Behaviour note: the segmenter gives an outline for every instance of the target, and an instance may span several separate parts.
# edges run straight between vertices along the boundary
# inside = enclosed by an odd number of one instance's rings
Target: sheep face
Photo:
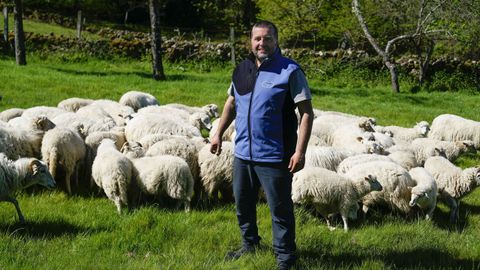
[[[476,186],[480,186],[480,167],[476,167],[475,180]]]
[[[415,127],[419,130],[421,135],[424,136],[426,136],[430,129],[428,122],[424,121],[420,121],[422,122],[417,123]]]
[[[380,191],[384,188],[382,186],[375,176],[369,175],[363,179],[366,181],[367,181],[370,187],[371,191]]]
[[[46,164],[36,159],[35,159],[30,162],[29,168],[31,175],[31,180],[29,186],[36,184],[49,188],[54,188],[55,186],[55,182],[51,174],[50,173]]]
[[[426,204],[430,198],[429,197],[428,193],[424,192],[418,192],[414,189],[412,189],[411,192],[411,199],[409,203],[410,206],[412,207],[418,204],[423,205],[421,204]]]

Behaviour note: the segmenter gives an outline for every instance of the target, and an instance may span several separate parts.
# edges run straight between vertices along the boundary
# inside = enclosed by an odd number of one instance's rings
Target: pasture
[[[191,213],[160,208],[156,204],[141,207],[119,217],[110,200],[96,194],[68,195],[61,191],[37,190],[20,194],[17,198],[27,221],[27,225],[19,225],[14,206],[7,202],[0,203],[0,268],[5,269],[276,269],[271,247],[271,228],[268,207],[263,203],[258,206],[258,222],[264,248],[255,254],[233,262],[225,262],[223,258],[226,252],[239,246],[240,238],[233,204],[219,204],[206,207],[195,207]],[[460,222],[456,225],[449,224],[447,207],[439,202],[431,222],[415,218],[408,220],[378,209],[366,218],[351,222],[350,231],[345,233],[341,230],[330,232],[322,219],[301,207],[296,207],[297,229],[297,243],[299,256],[298,269],[480,269],[480,190],[476,190],[460,202]],[[157,82],[150,78],[150,62],[119,59],[109,61],[80,58],[68,55],[41,56],[27,55],[28,66],[18,67],[13,58],[0,58],[0,110],[16,107],[25,108],[42,105],[55,106],[59,101],[71,97],[119,99],[124,92],[137,89],[152,94],[163,104],[176,102],[196,106],[213,103],[223,106],[232,70],[231,66],[213,66],[209,72],[201,72],[201,64],[166,64],[167,81]],[[391,94],[387,75],[383,74],[385,84],[364,82],[354,74],[340,74],[334,81],[309,76],[314,107],[324,110],[333,110],[375,117],[380,125],[396,124],[409,127],[421,120],[431,121],[436,115],[450,113],[479,121],[478,95],[466,93],[427,92]],[[456,163],[463,167],[480,165],[479,154],[460,158]]]

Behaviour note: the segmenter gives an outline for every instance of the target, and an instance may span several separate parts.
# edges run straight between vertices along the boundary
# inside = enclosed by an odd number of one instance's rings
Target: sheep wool
[[[151,106],[160,105],[159,101],[152,95],[151,94],[139,91],[129,91],[122,95],[122,96],[119,101],[119,104],[131,107],[135,112],[142,108],[149,106]]]
[[[431,130],[429,137],[437,140],[454,141],[471,140],[474,144],[476,149],[480,149],[480,122],[464,118],[456,115],[448,114],[443,114],[438,116],[433,120]]]
[[[428,220],[431,219],[436,206],[437,200],[437,191],[438,193],[437,185],[434,178],[425,168],[421,167],[418,167],[410,169],[409,173],[416,185],[411,188],[411,199],[409,205],[412,207],[416,205],[426,213],[424,217]]]
[[[23,189],[36,184],[49,188],[55,187],[55,182],[48,170],[46,164],[35,158],[22,158],[15,161],[9,160],[6,155],[0,152],[0,201],[7,201],[13,203],[16,209],[20,222],[24,224],[25,219],[20,209],[18,202],[15,198],[14,195],[16,191]]]
[[[458,209],[459,199],[471,192],[476,187],[480,184],[480,167],[475,167],[467,168],[463,170],[452,163],[443,157],[430,157],[425,163],[424,167],[434,177],[437,184],[439,198],[446,202],[451,209],[450,220],[452,223],[457,221],[458,217]]]
[[[105,193],[110,200],[113,201],[120,215],[122,212],[122,208],[129,206],[128,197],[128,190],[133,174],[133,164],[129,159],[118,151],[114,141],[108,138],[102,140],[97,150],[97,155],[92,165],[92,177],[95,182]]]
[[[361,179],[355,178],[349,179],[329,170],[322,168],[308,167],[296,173],[293,178],[292,189],[292,199],[294,203],[307,204],[312,204],[319,213],[326,219],[328,227],[331,231],[335,228],[331,226],[328,216],[331,214],[341,213],[345,231],[348,231],[348,217],[356,218],[356,213],[358,209],[358,201],[364,196],[372,191],[379,191],[383,188],[375,178],[370,175],[366,175]]]

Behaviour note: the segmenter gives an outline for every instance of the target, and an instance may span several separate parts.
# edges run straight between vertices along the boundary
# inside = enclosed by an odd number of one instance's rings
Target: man
[[[232,81],[217,132],[212,139],[210,152],[219,154],[221,150],[223,133],[234,119],[236,131],[234,168],[233,173],[233,186],[237,216],[244,244],[239,250],[227,253],[226,259],[237,259],[247,253],[252,253],[259,246],[260,238],[256,222],[256,205],[258,192],[260,185],[265,192],[272,218],[273,246],[279,269],[288,269],[296,262],[295,224],[291,194],[292,174],[303,168],[305,154],[312,127],[313,115],[310,90],[303,72],[295,62],[282,56],[278,44],[278,30],[272,22],[260,21],[253,26],[251,34],[251,56],[238,65],[233,73]],[[295,112],[295,106],[299,110],[301,119],[297,138],[298,121]]]

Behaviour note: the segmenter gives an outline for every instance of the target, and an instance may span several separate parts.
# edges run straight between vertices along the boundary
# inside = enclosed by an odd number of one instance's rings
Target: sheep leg
[[[24,216],[23,215],[20,209],[18,202],[15,198],[10,197],[5,200],[12,203],[13,203],[15,207],[19,218],[19,222],[22,224],[26,223],[25,222]]]
[[[120,199],[121,198],[116,197],[118,198],[115,198],[114,202],[116,206],[118,214],[121,215],[122,213],[122,205]]]
[[[72,195],[71,186],[71,182],[70,184],[71,180],[72,172],[71,173],[68,169],[66,172],[65,180],[67,192],[70,195]]]
[[[348,216],[344,214],[341,214],[342,219],[343,221],[344,227],[344,231],[347,232],[348,232]]]
[[[450,222],[452,223],[456,223],[456,219],[457,215],[456,213],[458,208],[458,205],[455,199],[447,193],[446,192],[442,192],[441,196],[444,201],[450,209]]]
[[[433,215],[433,213],[435,209],[436,205],[434,204],[432,204],[429,209],[425,217],[426,220],[431,220]]]

